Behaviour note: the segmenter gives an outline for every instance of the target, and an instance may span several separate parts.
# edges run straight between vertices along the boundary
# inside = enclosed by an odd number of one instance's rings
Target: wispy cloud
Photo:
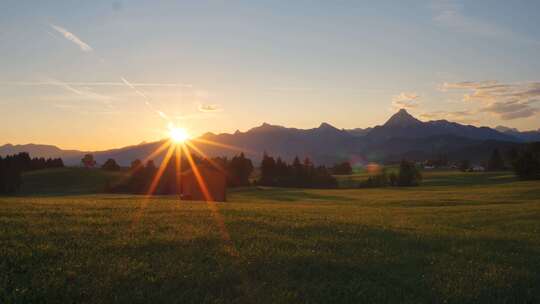
[[[480,104],[479,112],[483,112],[493,114],[504,120],[508,120],[531,117],[540,112],[540,109],[534,105],[540,102],[540,82],[516,83],[500,83],[496,81],[479,81],[481,82],[465,81],[467,82],[445,83],[440,87],[444,90],[465,90],[466,92],[463,96],[463,101],[470,102],[476,102]]]
[[[89,106],[88,101],[93,102],[99,102],[100,107],[105,107],[109,109],[114,109],[112,102],[116,99],[110,96],[98,93],[92,91],[87,88],[77,88],[69,84],[59,80],[55,79],[49,79],[46,83],[59,87],[76,95],[75,100],[83,102],[84,105]],[[71,96],[45,96],[45,99],[57,101],[63,100],[68,101],[73,101],[75,97]],[[74,107],[81,107],[81,102],[76,104],[70,104]]]
[[[58,80],[52,79],[48,82],[50,85],[62,87],[63,88],[78,95],[83,95],[85,94],[81,91],[64,82]]]
[[[63,82],[66,84],[72,86],[84,86],[89,87],[98,86],[109,87],[124,86],[127,84],[123,81],[116,82],[112,81],[97,81],[95,82]],[[181,87],[190,88],[193,86],[190,84],[174,83],[164,83],[152,82],[148,83],[140,82],[132,82],[131,85],[139,87]],[[13,81],[9,82],[0,82],[0,85],[21,86],[41,86],[56,85],[52,83],[47,81]]]
[[[411,92],[401,92],[401,93],[392,97],[392,105],[394,108],[401,109],[410,109],[415,108],[419,106],[418,100],[420,97],[417,93]]]
[[[433,20],[437,25],[456,32],[467,33],[480,36],[496,38],[510,39],[528,43],[539,44],[539,42],[531,38],[494,23],[467,15],[463,4],[455,0],[433,0],[430,4],[433,11]]]
[[[475,124],[479,122],[473,117],[477,112],[469,110],[465,110],[463,111],[438,111],[428,112],[420,114],[420,118],[427,120],[447,120],[461,123],[470,124]]]
[[[212,105],[205,105],[201,104],[198,106],[198,110],[201,112],[209,113],[212,112],[218,112],[222,111],[222,110],[219,106],[214,104]]]
[[[308,87],[275,87],[269,89],[270,91],[285,92],[307,92],[314,91],[314,88]]]
[[[74,34],[66,29],[60,26],[52,24],[50,24],[51,27],[59,33],[63,35],[63,37],[79,46],[80,49],[85,52],[90,52],[94,49]]]

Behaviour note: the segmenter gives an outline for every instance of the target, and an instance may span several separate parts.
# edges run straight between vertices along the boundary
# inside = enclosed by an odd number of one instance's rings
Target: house
[[[211,201],[226,202],[226,173],[209,165],[201,164],[197,166],[197,171],[200,175],[204,188],[201,184],[198,179],[195,171],[191,168],[183,172],[181,177],[180,184],[181,189],[180,194],[182,200],[207,201]],[[203,191],[205,187],[208,191]]]
[[[471,169],[471,171],[476,172],[481,172],[485,171],[485,168],[482,166],[478,165],[474,165]]]

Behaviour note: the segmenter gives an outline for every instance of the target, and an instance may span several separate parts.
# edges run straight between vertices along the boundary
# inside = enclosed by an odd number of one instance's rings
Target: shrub
[[[396,182],[398,186],[417,186],[421,183],[422,177],[420,171],[416,167],[414,163],[406,161],[407,160],[402,160],[400,164],[399,171]]]

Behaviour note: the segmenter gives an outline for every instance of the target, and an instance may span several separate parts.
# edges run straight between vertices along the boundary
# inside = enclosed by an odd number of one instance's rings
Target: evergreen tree
[[[332,169],[332,173],[336,175],[348,175],[352,174],[352,167],[350,163],[348,162],[341,162],[343,163],[335,164]]]
[[[487,166],[487,170],[490,171],[497,171],[504,170],[504,161],[499,152],[498,149],[494,149],[489,160],[488,161]]]
[[[275,159],[271,157],[264,153],[263,158],[261,164],[261,173],[260,184],[262,185],[271,186],[275,185],[276,173],[276,164]]]
[[[244,186],[249,185],[249,178],[252,173],[254,168],[251,160],[245,157],[244,153],[233,157],[230,162],[226,167],[228,172],[229,178],[229,186]]]
[[[523,180],[540,180],[540,142],[536,142],[528,145],[524,150],[520,152],[513,164],[514,171],[519,178]]]

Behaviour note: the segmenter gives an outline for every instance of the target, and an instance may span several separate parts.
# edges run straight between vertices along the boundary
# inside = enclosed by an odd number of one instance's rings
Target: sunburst
[[[225,250],[230,254],[234,256],[239,256],[238,252],[232,243],[230,235],[226,228],[224,220],[212,196],[192,154],[191,150],[194,151],[208,163],[220,171],[225,172],[225,169],[216,162],[211,159],[196,145],[196,142],[207,145],[210,145],[227,149],[234,151],[246,151],[237,147],[223,144],[206,139],[196,138],[191,138],[186,129],[169,124],[168,129],[169,139],[153,151],[149,156],[145,158],[144,163],[164,153],[166,153],[157,171],[152,180],[145,197],[139,209],[134,218],[134,224],[141,218],[149,201],[148,199],[153,196],[165,171],[168,166],[170,161],[174,158],[177,188],[180,191],[182,168],[182,160],[184,156],[193,172],[197,183],[207,203],[207,205],[217,225],[222,238],[225,242]]]

